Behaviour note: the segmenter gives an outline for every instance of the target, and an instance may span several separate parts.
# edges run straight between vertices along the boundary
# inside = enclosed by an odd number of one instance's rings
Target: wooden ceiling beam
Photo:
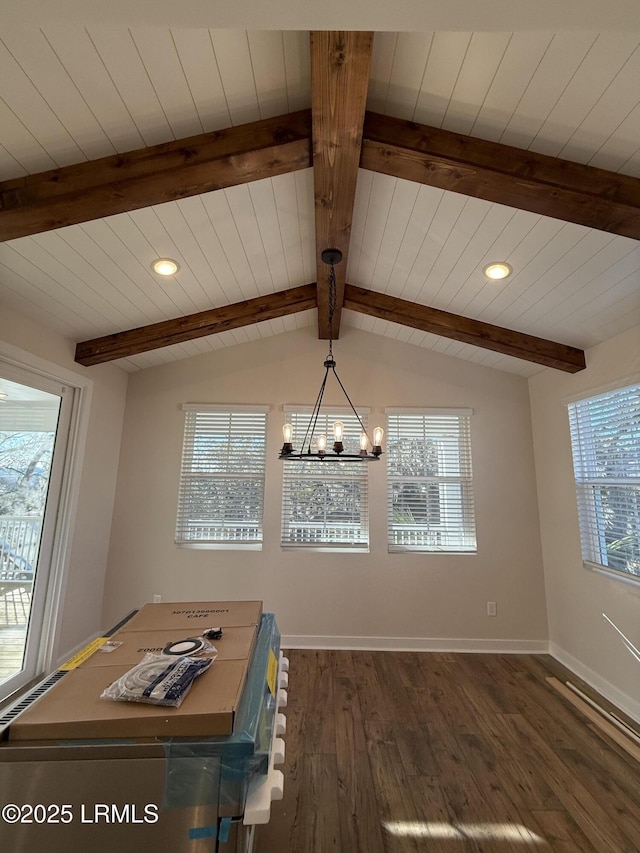
[[[318,296],[318,329],[320,338],[338,337],[359,162],[373,38],[370,32],[322,32],[311,32],[311,70],[312,124]],[[336,267],[336,301],[332,330],[329,321],[328,269],[320,257],[324,249],[339,249],[343,259]]]
[[[640,239],[640,179],[521,149],[374,113],[367,112],[364,125],[361,168],[429,185],[636,239]]]
[[[316,308],[316,284],[309,284],[209,310],[79,343],[76,348],[75,361],[85,366],[89,366],[111,361],[198,338],[307,310]]]
[[[308,109],[298,112],[204,134],[0,183],[0,241],[12,239],[265,178],[309,167],[311,163],[311,114]]]
[[[440,310],[347,284],[345,288],[344,307],[371,316],[518,358],[571,373],[575,373],[585,368],[585,356],[582,350]]]

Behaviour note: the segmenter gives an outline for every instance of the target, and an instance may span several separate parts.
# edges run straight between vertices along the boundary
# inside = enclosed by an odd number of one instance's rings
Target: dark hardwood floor
[[[549,656],[319,651],[288,651],[290,662],[284,800],[273,803],[271,823],[258,829],[256,853],[377,853],[485,851],[560,851],[564,853],[638,853],[640,849],[640,764],[603,735],[544,680],[550,674],[596,694]]]

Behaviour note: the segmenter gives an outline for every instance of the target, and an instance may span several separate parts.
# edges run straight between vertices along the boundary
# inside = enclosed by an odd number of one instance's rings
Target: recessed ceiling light
[[[179,268],[179,264],[175,261],[169,258],[160,258],[153,262],[152,269],[157,273],[164,276],[169,276],[175,274]]]
[[[484,267],[484,272],[485,276],[493,280],[499,280],[508,277],[512,272],[512,268],[507,262],[493,262]]]

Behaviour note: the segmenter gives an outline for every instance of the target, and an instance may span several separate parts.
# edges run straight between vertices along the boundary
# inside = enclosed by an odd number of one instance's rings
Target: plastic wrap
[[[249,781],[256,774],[266,773],[275,719],[277,691],[277,670],[280,651],[280,635],[273,613],[264,613],[262,617],[255,647],[231,735],[192,739],[174,738],[164,742],[167,771],[164,808],[207,805],[218,801],[218,814],[234,816],[241,814]]]

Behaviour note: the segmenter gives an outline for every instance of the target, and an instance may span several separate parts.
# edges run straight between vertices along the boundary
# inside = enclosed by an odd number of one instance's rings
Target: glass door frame
[[[0,374],[3,378],[61,396],[61,401],[36,573],[33,590],[22,669],[0,685],[0,703],[35,679],[51,670],[57,663],[61,616],[80,482],[80,472],[86,438],[92,381],[8,345],[0,343]]]

